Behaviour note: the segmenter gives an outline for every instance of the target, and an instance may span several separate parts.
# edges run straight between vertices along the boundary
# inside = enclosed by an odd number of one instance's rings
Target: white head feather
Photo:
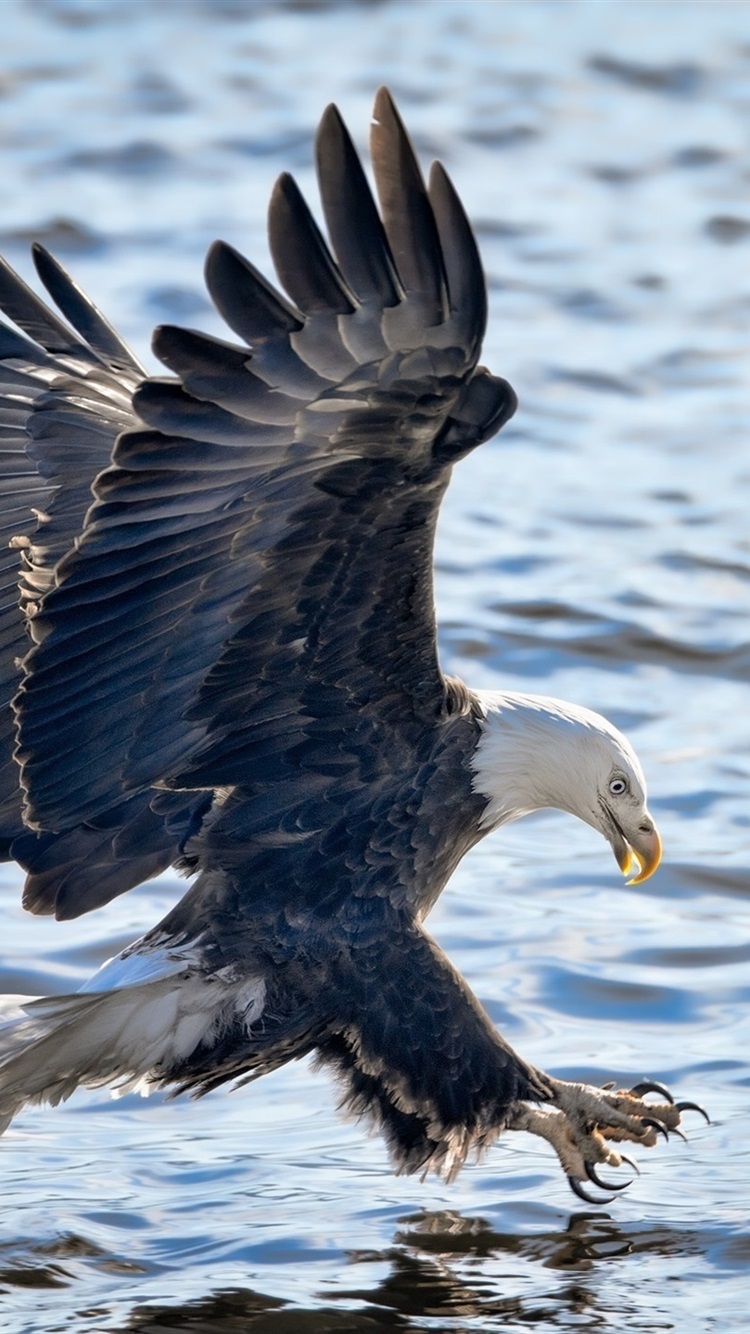
[[[499,692],[477,692],[484,714],[483,733],[473,759],[475,790],[488,799],[483,821],[484,828],[495,828],[537,810],[553,807],[571,813],[598,830],[608,840],[623,871],[637,870],[636,883],[655,871],[661,855],[661,844],[647,807],[646,782],[638,759],[628,740],[602,716],[586,708],[549,697]]]

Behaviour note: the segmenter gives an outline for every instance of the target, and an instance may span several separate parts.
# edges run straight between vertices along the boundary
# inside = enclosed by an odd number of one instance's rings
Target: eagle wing
[[[271,199],[269,225],[272,255],[287,296],[282,296],[231,247],[217,242],[207,258],[207,284],[217,307],[241,345],[169,326],[156,330],[154,350],[176,378],[140,380],[131,400],[140,423],[117,436],[110,465],[98,474],[81,533],[54,566],[54,580],[28,618],[34,644],[23,662],[24,679],[15,700],[26,821],[33,830],[60,833],[98,820],[155,785],[183,790],[249,783],[266,755],[288,764],[304,738],[308,762],[323,781],[347,761],[350,738],[366,729],[374,748],[395,731],[407,741],[446,707],[446,686],[437,659],[432,583],[433,534],[439,505],[454,460],[497,430],[516,408],[511,387],[476,367],[486,319],[485,285],[476,245],[459,200],[439,164],[424,184],[412,148],[388,92],[380,90],[375,107],[371,151],[383,220],[336,108],[323,116],[317,143],[317,168],[332,254],[291,177],[281,176]]]
[[[35,247],[34,256],[40,275],[80,323],[83,310],[87,311],[84,337],[68,326],[39,299],[10,267],[0,260],[0,307],[24,334],[0,325],[0,431],[2,442],[0,545],[0,579],[3,594],[0,609],[0,672],[3,684],[3,705],[7,706],[16,687],[16,663],[28,650],[28,637],[18,609],[18,552],[23,551],[22,604],[32,611],[54,578],[54,567],[80,531],[91,500],[91,481],[109,462],[115,438],[124,427],[134,424],[131,403],[133,390],[145,373],[95,309],[80,296],[55,262],[41,247]],[[2,755],[0,759],[0,826],[5,834],[19,826],[18,771],[12,758],[13,728],[11,710],[4,706],[1,717]],[[27,537],[30,514],[36,515],[36,533]]]
[[[91,822],[77,823],[62,834],[29,832],[24,826],[18,766],[14,758],[15,728],[10,701],[19,684],[18,666],[29,647],[26,618],[33,615],[54,583],[56,565],[80,534],[92,502],[91,481],[109,465],[116,436],[138,422],[132,407],[133,392],[146,373],[107,321],[43,247],[34,246],[33,257],[41,281],[69,323],[61,319],[0,259],[0,307],[17,329],[0,324],[0,491],[2,516],[0,520],[0,690],[0,857],[17,859],[27,872],[23,904],[32,911],[72,916],[103,903],[166,868],[178,854],[182,839],[192,827],[196,798],[136,793]],[[29,533],[29,516],[36,515],[35,529]],[[22,561],[19,606],[19,552]]]

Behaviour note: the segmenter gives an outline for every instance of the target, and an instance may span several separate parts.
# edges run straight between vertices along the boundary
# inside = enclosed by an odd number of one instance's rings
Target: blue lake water
[[[312,193],[311,134],[325,103],[336,100],[363,146],[375,87],[390,84],[422,155],[445,161],[475,221],[490,282],[491,315],[484,360],[518,389],[522,407],[508,429],[457,468],[438,534],[438,596],[443,664],[475,685],[531,689],[576,700],[605,712],[629,732],[643,760],[665,845],[664,868],[643,888],[622,886],[606,845],[586,826],[552,814],[520,823],[484,843],[461,865],[430,925],[508,1038],[538,1067],[599,1082],[653,1075],[708,1106],[714,1124],[689,1121],[690,1138],[641,1155],[642,1175],[617,1203],[595,1210],[577,1204],[543,1145],[510,1135],[452,1186],[391,1176],[382,1144],[337,1119],[333,1087],[306,1067],[287,1068],[250,1089],[173,1103],[93,1093],[20,1117],[0,1145],[0,1327],[12,1331],[309,1331],[551,1329],[744,1330],[750,1298],[748,1114],[750,906],[750,10],[745,4],[547,3],[285,3],[4,0],[0,65],[0,249],[26,274],[30,239],[45,240],[142,354],[152,326],[163,319],[219,330],[201,285],[202,254],[219,235],[266,265],[265,206],[274,175],[290,167]],[[56,924],[21,912],[19,872],[2,867],[1,990],[68,991],[160,915],[181,890],[168,876],[75,923]]]

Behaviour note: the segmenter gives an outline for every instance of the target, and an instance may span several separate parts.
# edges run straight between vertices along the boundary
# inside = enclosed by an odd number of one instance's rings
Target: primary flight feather
[[[284,296],[228,244],[213,245],[205,269],[210,294],[237,342],[165,325],[155,332],[153,348],[171,376],[149,378],[110,326],[47,251],[33,250],[39,275],[62,320],[5,265],[0,272],[0,305],[16,329],[0,325],[0,431],[3,439],[0,655],[7,702],[0,718],[0,850],[26,867],[25,906],[69,918],[96,907],[172,863],[196,876],[184,898],[157,927],[105,965],[77,995],[7,1004],[0,1033],[0,1121],[5,1125],[25,1102],[65,1099],[79,1084],[145,1085],[204,1092],[227,1080],[243,1082],[312,1051],[339,1076],[345,1105],[382,1128],[398,1168],[452,1173],[505,1129],[526,1129],[551,1141],[577,1194],[601,1163],[620,1164],[615,1142],[649,1143],[679,1123],[681,1109],[658,1084],[615,1093],[563,1082],[537,1071],[511,1050],[422,924],[463,853],[491,829],[545,806],[567,810],[600,831],[636,884],[654,872],[662,852],[638,759],[623,735],[591,710],[540,696],[475,691],[443,675],[437,656],[432,578],[434,530],[453,463],[500,429],[517,407],[511,386],[477,365],[486,321],[485,283],[473,234],[447,174],[436,164],[426,185],[391,97],[380,90],[371,129],[379,212],[340,114],[331,106],[320,123],[316,159],[329,247],[292,178],[282,175],[272,194],[268,234]],[[20,553],[21,617],[13,592]]]

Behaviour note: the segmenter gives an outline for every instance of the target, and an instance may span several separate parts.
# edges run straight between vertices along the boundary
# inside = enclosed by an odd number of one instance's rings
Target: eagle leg
[[[667,1089],[644,1080],[632,1090],[601,1089],[547,1077],[555,1110],[518,1102],[507,1122],[507,1129],[526,1131],[546,1139],[554,1148],[573,1193],[588,1203],[609,1203],[614,1196],[602,1199],[588,1193],[584,1184],[587,1179],[603,1190],[619,1191],[631,1183],[616,1184],[597,1177],[596,1164],[618,1167],[625,1161],[635,1168],[631,1160],[614,1148],[612,1144],[628,1141],[651,1147],[657,1142],[657,1135],[682,1134],[679,1128],[682,1111],[694,1109],[710,1121],[703,1108],[691,1103],[675,1102]],[[646,1092],[657,1092],[665,1101],[657,1103],[645,1102],[639,1095]]]

